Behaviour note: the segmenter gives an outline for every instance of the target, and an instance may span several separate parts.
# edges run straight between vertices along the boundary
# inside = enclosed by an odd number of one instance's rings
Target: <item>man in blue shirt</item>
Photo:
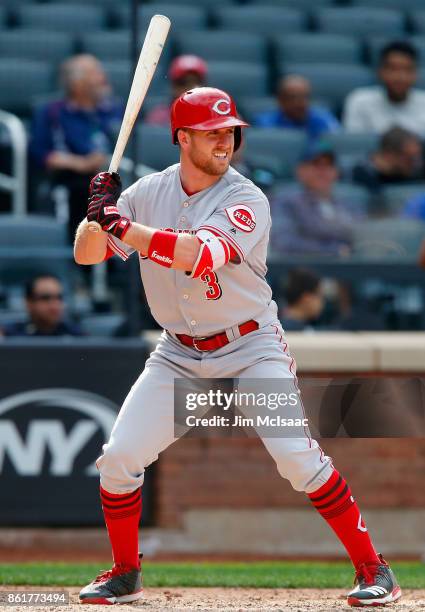
[[[85,212],[88,194],[87,187],[92,175],[106,168],[108,155],[112,150],[123,112],[123,105],[112,99],[110,87],[103,69],[99,61],[91,55],[77,55],[66,61],[61,68],[61,78],[65,93],[64,98],[46,103],[36,109],[33,118],[30,151],[32,160],[39,169],[46,172],[53,185],[64,185],[68,191],[70,211],[70,228],[72,237],[75,229]]]
[[[277,99],[279,108],[259,114],[254,120],[254,125],[258,127],[277,128],[275,127],[303,130],[310,139],[314,139],[325,133],[335,131],[340,128],[340,124],[333,114],[327,110],[318,108],[310,105],[311,89],[309,81],[302,76],[291,75],[281,78],[278,86]]]

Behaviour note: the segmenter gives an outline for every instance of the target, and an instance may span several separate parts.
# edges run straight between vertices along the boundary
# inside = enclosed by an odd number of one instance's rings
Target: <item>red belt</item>
[[[208,337],[194,337],[183,334],[176,334],[177,339],[186,346],[192,347],[201,352],[204,352],[216,350],[225,346],[230,342],[225,332],[222,332]],[[243,336],[259,328],[259,324],[255,320],[250,320],[243,323],[238,326],[240,336]]]

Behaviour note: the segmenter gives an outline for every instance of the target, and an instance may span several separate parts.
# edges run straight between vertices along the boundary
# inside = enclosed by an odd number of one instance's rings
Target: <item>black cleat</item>
[[[79,595],[80,603],[85,604],[92,604],[109,605],[117,603],[127,603],[135,601],[142,597],[143,593],[141,574],[140,568],[134,568],[118,565],[114,565],[112,569],[101,573],[95,579],[95,580],[81,590]]]
[[[401,596],[402,592],[392,571],[381,555],[378,555],[381,563],[373,564],[361,564],[357,570],[354,583],[356,586],[348,595],[348,604],[355,607],[368,606],[382,606],[388,603],[397,601]]]

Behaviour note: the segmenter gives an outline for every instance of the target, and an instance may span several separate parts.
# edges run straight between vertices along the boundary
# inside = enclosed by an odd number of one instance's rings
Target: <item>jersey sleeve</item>
[[[112,254],[116,254],[124,261],[126,261],[135,249],[126,244],[111,234],[108,234],[107,249],[107,253],[105,259],[108,259]],[[135,211],[133,197],[131,187],[122,193],[117,203],[117,207],[121,215],[135,222]]]
[[[237,258],[230,258],[236,263],[240,263],[246,259],[250,252],[270,228],[270,208],[266,196],[259,191],[245,189],[232,192],[205,222],[201,226],[198,230],[207,230],[225,239],[231,249],[232,254],[236,252]]]

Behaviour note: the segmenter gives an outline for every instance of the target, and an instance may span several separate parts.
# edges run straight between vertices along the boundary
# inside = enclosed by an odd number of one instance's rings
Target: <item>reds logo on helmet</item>
[[[212,108],[214,111],[221,115],[226,115],[230,113],[231,109],[230,101],[226,99],[222,98],[215,102]]]
[[[251,232],[255,229],[256,225],[256,219],[255,214],[253,210],[247,206],[243,204],[238,204],[233,206],[232,206],[225,209],[227,215],[232,224],[238,228],[245,232]]]

